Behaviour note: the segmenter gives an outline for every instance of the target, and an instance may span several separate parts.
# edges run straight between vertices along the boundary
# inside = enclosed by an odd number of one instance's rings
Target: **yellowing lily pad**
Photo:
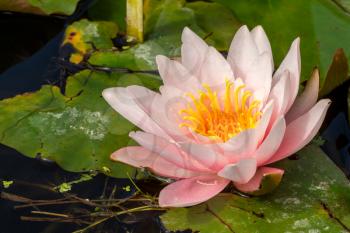
[[[86,54],[95,50],[112,49],[113,45],[112,38],[116,37],[118,30],[117,24],[110,22],[105,22],[101,21],[93,22],[92,22],[85,19],[78,21],[67,27],[62,45],[71,44],[74,48],[77,51],[70,56],[70,62],[77,64],[81,62]]]
[[[167,211],[161,218],[164,225],[169,231],[186,230],[202,233],[270,233],[275,233],[324,232],[350,232],[350,188],[349,181],[345,176],[328,158],[319,148],[312,145],[301,151],[299,160],[285,160],[275,165],[286,170],[286,172],[280,186],[272,193],[264,196],[248,198],[233,194],[222,194],[203,204],[188,208],[174,208]]]

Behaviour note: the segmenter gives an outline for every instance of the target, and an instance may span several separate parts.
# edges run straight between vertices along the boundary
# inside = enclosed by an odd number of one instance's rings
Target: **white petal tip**
[[[188,40],[187,38],[197,37],[197,36],[190,28],[186,27],[183,30],[181,38],[182,43],[186,43]]]
[[[103,98],[108,101],[109,100],[113,98],[115,94],[116,89],[118,88],[115,87],[111,87],[113,88],[108,88],[103,90],[102,93]]]

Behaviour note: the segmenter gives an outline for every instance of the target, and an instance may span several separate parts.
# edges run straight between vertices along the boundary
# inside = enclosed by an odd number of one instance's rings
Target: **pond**
[[[314,0],[308,1],[244,1],[214,0],[210,1],[160,0],[102,0],[46,1],[0,1],[0,25],[2,29],[0,41],[0,185],[1,232],[168,232],[235,233],[294,232],[350,232],[350,168],[349,98],[350,6],[347,1]]]

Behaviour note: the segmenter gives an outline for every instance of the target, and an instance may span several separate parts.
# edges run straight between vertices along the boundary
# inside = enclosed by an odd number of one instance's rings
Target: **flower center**
[[[251,91],[244,90],[244,85],[234,87],[233,83],[229,81],[226,81],[226,88],[223,96],[219,97],[217,92],[212,90],[208,85],[203,85],[205,91],[198,91],[198,97],[196,97],[191,93],[187,94],[191,99],[186,108],[180,111],[181,117],[184,121],[178,126],[183,127],[187,127],[200,134],[216,140],[218,139],[225,142],[242,131],[255,127],[260,119],[261,115],[261,111],[259,110],[260,102],[253,99]]]

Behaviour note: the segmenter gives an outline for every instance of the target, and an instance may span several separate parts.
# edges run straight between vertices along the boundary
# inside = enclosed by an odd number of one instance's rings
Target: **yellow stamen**
[[[191,100],[187,106],[187,108],[180,111],[179,112],[183,121],[179,126],[182,127],[187,127],[200,134],[216,140],[218,139],[225,142],[242,131],[253,128],[255,128],[261,117],[260,102],[253,99],[251,91],[244,90],[245,86],[243,85],[235,87],[232,82],[226,80],[226,85],[225,92],[221,100],[218,93],[205,84],[203,86],[206,91],[198,91],[198,97],[196,97],[191,93],[186,94]]]

